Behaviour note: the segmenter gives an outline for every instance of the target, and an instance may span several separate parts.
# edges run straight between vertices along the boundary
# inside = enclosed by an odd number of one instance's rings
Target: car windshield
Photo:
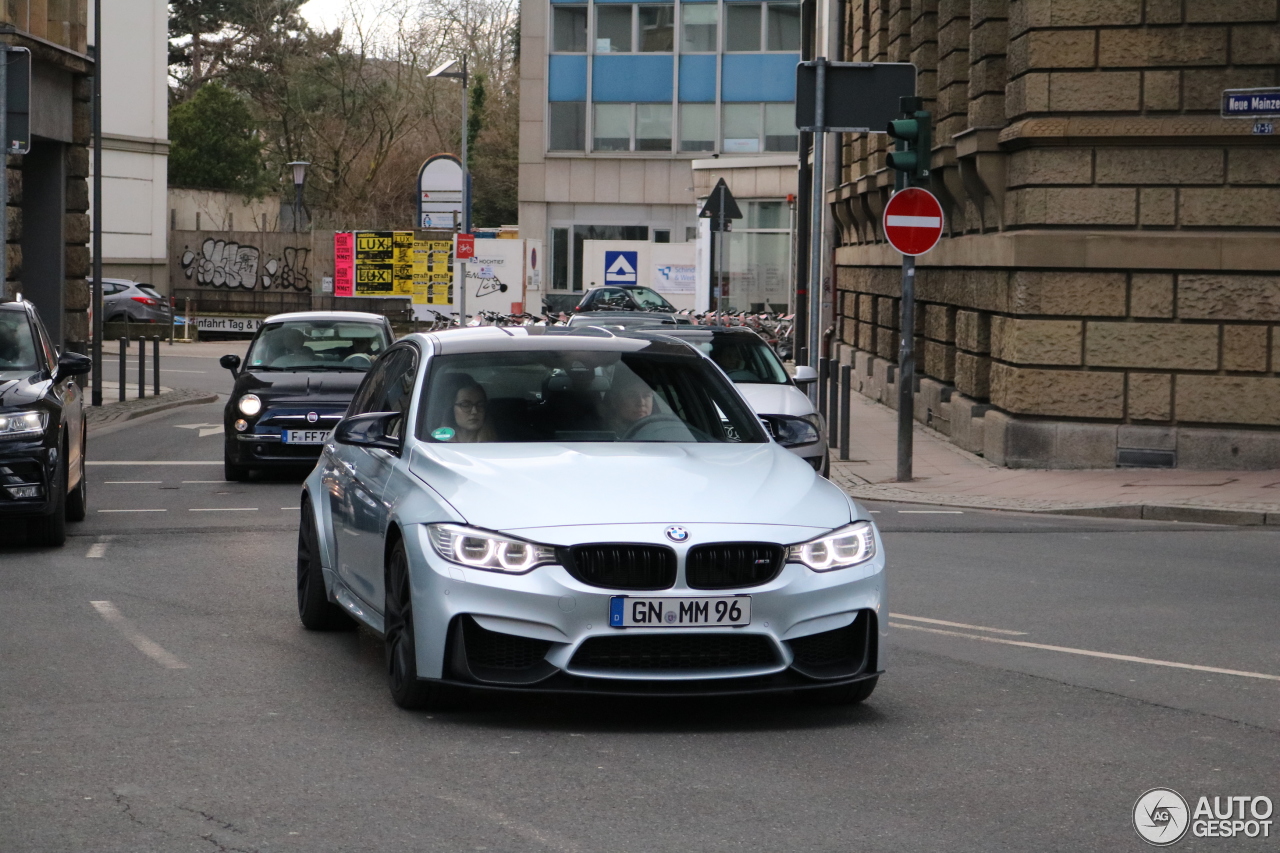
[[[265,325],[253,342],[246,361],[246,370],[298,370],[305,371],[336,370],[367,371],[374,360],[390,343],[383,327],[379,324],[358,322],[325,320],[296,320]]]
[[[2,311],[0,315],[0,372],[16,371],[29,372],[36,370],[36,353],[31,329],[25,314],[20,311]]]
[[[629,291],[637,303],[641,307],[648,310],[654,310],[675,311],[674,307],[663,297],[655,291],[645,287],[632,287]]]
[[[691,355],[674,354],[667,353],[557,350],[471,353],[435,357],[426,386],[416,433],[422,441],[443,443],[496,442],[761,442],[768,441],[758,420],[711,365]]]
[[[713,360],[735,383],[756,384],[789,384],[789,377],[777,356],[765,341],[753,334],[736,333],[732,335],[715,335],[708,340],[688,341]]]

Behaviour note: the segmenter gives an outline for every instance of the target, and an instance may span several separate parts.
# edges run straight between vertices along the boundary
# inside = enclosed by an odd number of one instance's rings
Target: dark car
[[[373,360],[395,340],[387,318],[371,313],[332,311],[281,314],[266,319],[251,342],[243,365],[238,355],[223,355],[220,364],[232,372],[236,382],[224,412],[224,476],[227,481],[244,481],[253,469],[294,466],[314,466],[328,434],[345,413],[351,399]]]
[[[574,309],[575,312],[596,311],[657,311],[673,313],[678,310],[663,297],[651,288],[635,285],[611,285],[588,290]]]
[[[92,359],[72,352],[59,355],[31,302],[20,301],[0,303],[0,518],[25,518],[28,544],[60,546],[66,541],[66,521],[83,521],[87,508],[87,483],[84,473],[86,430],[82,390],[73,378],[91,371]]]

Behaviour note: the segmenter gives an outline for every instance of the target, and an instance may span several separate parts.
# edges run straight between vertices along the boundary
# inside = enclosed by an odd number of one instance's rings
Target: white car
[[[883,547],[876,527],[864,509],[775,441],[721,370],[692,347],[658,334],[532,327],[486,327],[409,336],[389,348],[370,370],[303,488],[297,569],[297,602],[304,627],[331,630],[358,621],[385,638],[392,699],[405,708],[442,707],[464,688],[652,695],[692,695],[807,690],[829,701],[857,702],[869,697],[882,670],[887,626]]]

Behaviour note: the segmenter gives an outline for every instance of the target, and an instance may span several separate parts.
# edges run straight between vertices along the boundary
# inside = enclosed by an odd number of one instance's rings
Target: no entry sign
[[[913,187],[902,190],[892,196],[883,213],[883,227],[887,240],[896,250],[905,255],[916,256],[930,251],[936,244],[941,236],[943,224],[943,210],[935,196],[925,190]]]

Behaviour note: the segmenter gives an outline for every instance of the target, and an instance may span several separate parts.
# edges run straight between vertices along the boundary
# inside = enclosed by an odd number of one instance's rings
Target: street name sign
[[[1252,119],[1280,117],[1280,87],[1267,88],[1224,90],[1222,94],[1221,114],[1222,118],[1237,118]]]
[[[885,208],[883,216],[883,226],[886,238],[895,249],[904,255],[917,256],[930,251],[937,243],[941,236],[943,225],[943,210],[936,197],[926,190],[913,187],[894,193]]]
[[[821,128],[817,124],[817,62],[802,62],[797,65],[796,86],[796,125],[799,130],[816,132],[820,131],[885,133],[889,121],[900,117],[900,97],[916,95],[916,67],[910,63],[856,63],[824,62],[824,113]]]

